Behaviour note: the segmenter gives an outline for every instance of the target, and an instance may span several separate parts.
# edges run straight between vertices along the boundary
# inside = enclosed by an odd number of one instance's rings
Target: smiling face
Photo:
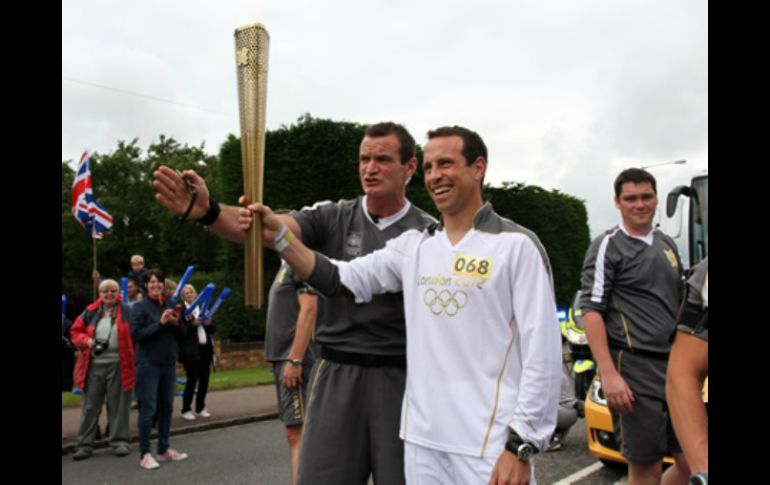
[[[615,198],[615,205],[620,210],[624,226],[629,233],[636,235],[647,235],[652,229],[654,216],[657,208],[658,200],[654,188],[650,182],[644,182],[638,183],[630,182],[622,183],[620,195]]]
[[[101,300],[105,307],[112,307],[116,303],[119,293],[119,289],[117,283],[109,282],[103,282],[99,288],[99,295]]]
[[[154,299],[159,300],[163,294],[164,288],[164,282],[158,279],[156,275],[152,275],[149,279],[146,284],[148,296]]]
[[[377,198],[402,197],[406,183],[416,169],[416,159],[411,159],[406,163],[402,163],[400,152],[401,145],[395,133],[386,136],[376,137],[365,136],[360,146],[359,163],[359,174],[363,191],[368,197]]]
[[[486,168],[486,161],[483,157],[479,157],[470,164],[462,154],[463,142],[461,136],[442,136],[429,139],[424,150],[424,179],[426,189],[436,205],[437,209],[445,216],[450,216],[469,211],[475,212],[482,204],[481,197],[481,184]]]

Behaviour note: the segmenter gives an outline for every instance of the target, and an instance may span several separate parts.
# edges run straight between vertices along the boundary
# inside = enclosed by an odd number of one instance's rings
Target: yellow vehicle
[[[607,466],[614,467],[628,463],[620,453],[618,443],[615,437],[612,419],[601,386],[601,382],[597,374],[590,386],[585,404],[585,420],[589,452]],[[708,406],[708,378],[706,378],[703,390],[703,400]],[[664,463],[673,464],[673,458],[668,454],[664,459]]]

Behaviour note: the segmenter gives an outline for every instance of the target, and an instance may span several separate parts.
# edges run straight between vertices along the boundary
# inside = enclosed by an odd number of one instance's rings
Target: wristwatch
[[[523,462],[529,462],[532,457],[539,451],[537,447],[530,443],[524,442],[518,434],[511,429],[508,439],[505,444],[505,449],[517,456],[518,459]]]
[[[289,363],[295,367],[301,367],[302,365],[302,360],[298,359],[287,359]]]
[[[702,472],[698,472],[690,477],[688,484],[691,485],[708,485],[708,475]]]

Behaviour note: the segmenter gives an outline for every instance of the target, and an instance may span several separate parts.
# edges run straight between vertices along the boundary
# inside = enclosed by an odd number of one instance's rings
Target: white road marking
[[[598,461],[593,464],[566,477],[556,482],[554,485],[570,485],[579,480],[601,469],[604,465]]]

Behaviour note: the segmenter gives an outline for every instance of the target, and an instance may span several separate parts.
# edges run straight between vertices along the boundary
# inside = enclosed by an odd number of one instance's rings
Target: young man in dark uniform
[[[663,457],[668,449],[674,452],[675,464],[663,476],[663,483],[686,483],[688,474],[686,463],[674,435],[665,402],[665,377],[670,348],[669,337],[673,330],[681,292],[681,264],[674,240],[652,227],[657,205],[656,184],[654,177],[644,170],[631,168],[621,172],[615,181],[615,204],[622,216],[622,223],[606,232],[593,241],[586,253],[582,273],[581,306],[589,344],[596,361],[603,388],[612,417],[616,437],[620,440],[621,454],[629,461],[629,484],[660,483]]]
[[[308,383],[310,379],[310,371],[318,356],[318,349],[313,337],[318,304],[318,296],[314,289],[298,278],[291,270],[289,266],[284,264],[279,270],[270,289],[268,300],[268,311],[265,335],[265,359],[273,364],[279,412],[279,417],[284,424],[291,457],[291,484],[295,485],[299,458],[300,441],[306,413]]]

